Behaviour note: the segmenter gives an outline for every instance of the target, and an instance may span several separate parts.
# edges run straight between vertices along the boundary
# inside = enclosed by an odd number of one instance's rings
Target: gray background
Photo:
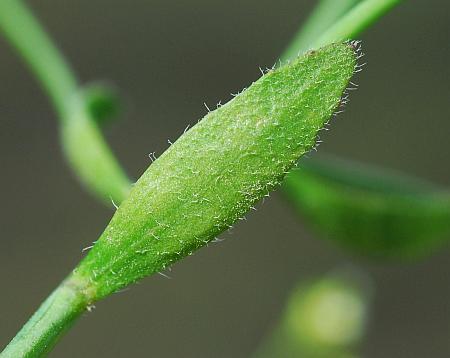
[[[174,266],[169,280],[158,275],[148,278],[128,291],[111,297],[100,303],[94,312],[83,317],[55,349],[52,357],[247,357],[277,319],[291,288],[299,281],[328,271],[337,265],[348,263],[359,265],[372,274],[377,288],[372,319],[363,351],[364,357],[450,357],[450,253],[445,249],[428,259],[414,263],[379,263],[347,253],[329,242],[316,238],[276,193],[243,223],[224,235],[225,241],[208,247]],[[70,60],[82,80],[111,79],[124,95],[128,110],[121,120],[105,131],[109,141],[130,175],[137,178],[150,163],[147,154],[154,151],[159,155],[168,147],[167,139],[176,139],[186,126],[205,114],[204,101],[211,106],[260,77],[258,67],[271,66],[313,5],[313,1],[286,0],[210,1],[93,1],[42,0],[29,2]],[[62,158],[55,115],[38,85],[2,38],[0,44],[0,186],[2,201],[0,209],[0,345],[6,344],[44,298],[82,257],[81,249],[97,238],[113,213],[113,207],[106,208],[82,191]],[[441,0],[419,1],[407,1],[362,36],[368,66],[356,79],[361,89],[353,94],[345,114],[336,119],[319,150],[400,169],[450,186],[450,168],[448,164],[450,124],[449,3]]]

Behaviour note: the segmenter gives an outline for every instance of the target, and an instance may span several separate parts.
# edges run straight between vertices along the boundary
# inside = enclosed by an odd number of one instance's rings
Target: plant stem
[[[312,43],[314,47],[320,47],[329,43],[349,39],[359,34],[366,29],[395,6],[399,4],[402,0],[364,0],[353,8]]]
[[[317,5],[306,21],[294,37],[281,57],[282,62],[283,61],[294,58],[301,52],[308,49],[316,38],[320,36],[329,26],[335,22],[360,0],[319,0]]]
[[[67,119],[67,102],[72,95],[77,91],[77,80],[64,59],[59,52],[52,44],[41,25],[37,22],[33,15],[24,5],[20,0],[2,0],[0,3],[0,27],[8,41],[14,46],[41,83],[50,97],[56,109],[60,115],[61,120]]]
[[[89,295],[83,282],[78,279],[68,278],[49,296],[26,324],[0,355],[3,358],[20,358],[40,357],[49,352],[63,334],[86,309],[89,303]]]
[[[395,6],[403,0],[344,0],[340,1],[326,0],[321,0],[313,11],[311,16],[295,35],[293,40],[280,57],[281,61],[294,59],[301,52],[313,47],[317,48],[330,43],[349,39],[361,33]]]
[[[80,88],[73,73],[64,59],[33,15],[21,0],[0,0],[0,28],[11,44],[15,47],[30,69],[34,73],[49,96],[59,116],[61,124],[63,145],[65,153],[75,172],[83,183],[103,200],[109,202],[111,198],[117,202],[121,202],[128,192],[130,187],[130,181],[116,160],[88,111]],[[83,135],[84,140],[80,140],[81,131],[78,129],[82,126],[89,135]],[[74,124],[77,120],[79,124]]]

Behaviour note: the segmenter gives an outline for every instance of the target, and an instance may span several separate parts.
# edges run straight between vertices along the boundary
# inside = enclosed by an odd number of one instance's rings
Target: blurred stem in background
[[[373,292],[373,286],[371,281],[364,273],[354,269],[339,269],[321,278],[313,280],[308,283],[300,283],[291,293],[281,318],[253,356],[255,358],[271,358],[275,357],[294,358],[298,357],[311,358],[343,358],[358,357],[357,349],[365,334]]]
[[[374,23],[388,12],[394,7],[402,2],[404,0],[360,0],[357,4],[342,15],[336,22],[330,23],[330,26],[313,41],[311,47],[320,47],[330,43],[347,39],[352,39],[360,34],[367,29]]]
[[[328,28],[357,3],[362,0],[319,0],[316,7],[306,20],[281,56],[282,61],[293,59],[301,52],[309,49],[316,39],[320,37]]]
[[[77,82],[75,76],[66,62],[44,30],[21,0],[0,0],[0,28],[9,42],[13,45],[42,85],[50,98],[54,107],[59,115],[62,141],[65,154],[74,171],[85,186],[105,202],[115,201],[120,203],[129,191],[130,181],[110,150],[97,125],[89,106],[90,100],[86,97],[93,91],[85,91]]]
[[[280,57],[282,61],[290,60],[296,57],[300,53],[313,48],[317,48],[330,43],[354,38],[369,27],[391,9],[403,0],[319,0],[316,7]]]

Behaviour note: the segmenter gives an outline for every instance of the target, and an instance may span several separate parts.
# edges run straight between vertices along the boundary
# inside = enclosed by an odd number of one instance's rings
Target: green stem
[[[283,61],[294,58],[302,51],[306,50],[311,46],[315,39],[321,35],[330,25],[334,23],[360,0],[319,0],[317,5],[311,14],[301,28],[294,37],[281,57],[282,62]]]
[[[319,47],[337,41],[349,39],[361,33],[395,6],[399,4],[402,0],[366,0],[361,2],[352,9],[333,25],[324,33],[313,42],[313,47]]]
[[[336,41],[346,40],[358,35],[395,6],[399,4],[402,0],[345,0],[339,1],[327,0],[323,0],[318,3],[311,16],[295,35],[293,40],[281,56],[281,60],[289,60],[296,57],[298,53],[306,50],[310,48],[317,48]]]
[[[39,80],[51,99],[62,120],[66,119],[67,101],[77,89],[77,82],[75,77],[63,58],[47,36],[44,30],[31,13],[20,0],[2,0],[0,3],[0,27],[8,41],[13,45]]]
[[[26,324],[0,355],[1,358],[15,358],[19,357],[24,358],[41,357],[50,351],[59,339],[70,327],[79,316],[85,311],[89,304],[88,291],[86,291],[84,283],[69,277],[49,296]]]
[[[61,123],[63,147],[65,148],[65,154],[72,165],[74,171],[86,187],[102,199],[109,202],[111,198],[117,202],[121,202],[128,192],[130,187],[130,181],[116,160],[87,109],[83,96],[83,90],[79,86],[74,75],[66,62],[43,29],[23,2],[19,0],[0,0],[0,28],[10,43],[15,47],[30,69],[34,73],[49,96],[58,114]],[[83,136],[83,140],[79,139],[81,125],[88,134]]]

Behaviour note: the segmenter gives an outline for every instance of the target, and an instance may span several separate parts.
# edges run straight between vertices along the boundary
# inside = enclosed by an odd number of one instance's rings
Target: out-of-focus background
[[[362,357],[450,357],[450,251],[445,249],[424,260],[410,263],[379,262],[350,254],[330,242],[317,238],[279,194],[274,195],[222,238],[224,242],[212,244],[174,266],[169,279],[156,275],[100,303],[93,313],[86,314],[53,351],[51,357],[248,357],[277,321],[291,289],[300,281],[328,272],[337,265],[358,265],[371,274],[377,289],[370,323],[362,351]],[[271,66],[314,5],[314,1],[299,0],[145,1],[29,0],[30,4],[84,81],[106,79],[117,85],[125,99],[125,115],[105,131],[110,143],[130,175],[136,178],[150,165],[149,152],[161,154],[188,124],[193,124],[206,113],[204,102],[211,108],[260,77],[259,67]],[[5,345],[53,288],[83,256],[81,250],[97,238],[112,215],[114,206],[104,207],[81,189],[62,157],[55,114],[39,86],[3,38],[0,42],[0,183],[2,202],[0,209],[0,346]],[[345,113],[334,121],[318,150],[406,171],[450,186],[450,133],[449,2],[410,0],[401,5],[361,37],[368,65],[354,80],[361,86],[353,95]]]

